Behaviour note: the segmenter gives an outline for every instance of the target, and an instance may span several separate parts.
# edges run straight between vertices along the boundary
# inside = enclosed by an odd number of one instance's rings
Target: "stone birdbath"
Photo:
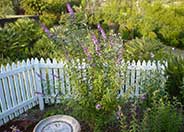
[[[33,131],[34,132],[80,132],[81,128],[80,130],[80,125],[78,121],[74,118],[70,116],[66,115],[54,115],[56,116],[51,116],[40,121],[35,127]]]

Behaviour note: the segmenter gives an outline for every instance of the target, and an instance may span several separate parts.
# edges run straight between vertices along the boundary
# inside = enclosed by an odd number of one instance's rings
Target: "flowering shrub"
[[[69,103],[77,117],[78,117],[90,124],[94,131],[97,132],[103,131],[107,124],[117,119],[116,118],[115,114],[118,107],[118,99],[117,99],[119,91],[122,85],[122,79],[119,73],[124,70],[117,65],[120,64],[121,52],[118,50],[122,50],[120,44],[114,44],[113,47],[111,46],[106,37],[103,36],[103,39],[98,40],[94,34],[92,33],[91,38],[93,42],[90,46],[83,48],[85,56],[81,59],[85,58],[86,62],[82,62],[82,60],[69,62],[68,64],[70,68],[70,77],[71,85],[73,89],[73,100]],[[102,28],[100,31],[102,32]],[[118,45],[120,46],[118,49]]]
[[[90,31],[86,24],[82,22],[77,23],[73,13],[69,5],[68,5],[70,16],[68,17],[67,26],[62,28],[62,30],[53,29],[53,32],[57,32],[58,35],[56,41],[60,47],[64,52],[63,52],[66,57],[67,65],[68,72],[70,76],[70,85],[72,89],[72,97],[68,104],[72,109],[75,116],[86,122],[93,128],[95,132],[103,131],[107,124],[116,119],[116,113],[118,101],[117,96],[118,98],[119,91],[122,85],[122,79],[120,75],[120,71],[123,71],[122,67],[117,66],[120,64],[122,56],[123,44],[121,38],[117,36],[107,36],[104,31],[100,24],[96,25],[96,31]]]
[[[167,54],[165,53],[164,48],[161,42],[160,41],[147,38],[142,38],[140,39],[136,38],[136,39],[129,41],[125,44],[125,52],[123,57],[125,58],[123,59],[130,60],[136,60],[134,61],[143,60],[161,60],[166,59]]]

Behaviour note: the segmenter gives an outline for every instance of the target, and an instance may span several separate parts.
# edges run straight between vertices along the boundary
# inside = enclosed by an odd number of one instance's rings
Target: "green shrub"
[[[136,132],[178,132],[183,129],[182,128],[183,123],[182,123],[184,118],[182,108],[183,110],[181,103],[174,99],[170,102],[169,97],[165,87],[165,81],[164,77],[161,73],[153,72],[151,73],[150,74],[150,78],[148,75],[145,80],[142,80],[142,82],[140,86],[140,94],[138,97],[130,98],[121,98],[124,99],[124,100],[120,108],[121,112],[120,113],[120,122],[122,130],[122,132],[127,132],[131,131]],[[124,97],[126,97],[125,94]]]
[[[51,0],[47,1],[43,0],[22,0],[21,2],[21,6],[25,11],[26,14],[31,15],[40,15],[40,20],[48,26],[51,27],[55,25],[56,25],[60,24],[58,23],[62,14],[67,13],[66,4],[67,2],[71,2],[70,3],[73,7],[74,5],[77,6],[80,4],[80,0],[70,0],[72,1],[64,0]]]
[[[88,20],[91,25],[101,22],[104,24],[102,25],[107,25],[105,30],[113,30],[117,33],[118,32],[120,32],[123,38],[127,40],[133,39],[137,37],[144,37],[152,39],[158,39],[165,44],[168,45],[182,48],[184,46],[183,42],[184,42],[183,34],[184,32],[183,28],[184,22],[183,24],[184,14],[184,9],[182,4],[174,5],[174,3],[173,2],[167,3],[164,1],[159,0],[157,1],[152,1],[151,3],[145,0],[144,0],[140,2],[134,0],[132,1],[120,0],[122,1],[116,0],[109,0],[98,6],[92,6],[93,10],[87,10],[86,12],[88,15],[89,19]]]
[[[137,60],[135,61],[142,60],[161,60],[165,58],[166,54],[164,54],[164,49],[161,43],[157,40],[146,38],[142,38],[140,39],[136,38],[136,39],[129,41],[126,43],[125,42],[125,47],[124,51],[125,49],[123,56],[126,60]]]
[[[183,116],[180,110],[179,112],[177,109],[178,106],[175,104],[170,104],[172,103],[168,101],[164,101],[161,99],[158,101],[154,101],[154,104],[151,105],[153,106],[152,108],[148,108],[144,114],[142,125],[141,132],[179,132],[181,129],[182,124]]]
[[[46,9],[48,5],[46,4],[48,3],[42,0],[22,0],[20,4],[21,4],[21,6],[25,11],[26,14],[31,15],[41,15]]]
[[[168,92],[171,98],[176,97],[184,104],[184,88],[183,84],[184,76],[184,59],[180,56],[176,57],[178,56],[171,56],[168,60],[167,65],[165,67],[165,75],[167,79],[166,84],[166,89]]]
[[[121,85],[120,80],[120,76],[118,76],[118,72],[120,69],[117,65],[118,56],[123,56],[119,52],[119,50],[122,50],[122,44],[119,37],[116,36],[109,40],[107,36],[102,38],[99,31],[99,37],[96,37],[96,31],[93,32],[89,30],[89,27],[85,24],[85,20],[81,21],[80,17],[77,20],[77,16],[82,14],[76,14],[75,17],[66,16],[66,23],[60,26],[52,29],[58,36],[56,40],[61,50],[64,51],[64,55],[66,54],[68,72],[70,79],[70,86],[72,90],[72,97],[68,104],[73,111],[73,114],[81,120],[89,124],[92,129],[96,132],[101,132],[105,130],[107,125],[112,123],[116,120],[115,111],[118,103],[117,96]],[[89,66],[84,69],[79,66],[82,62],[83,59],[85,59]],[[77,63],[77,58],[79,60]],[[115,43],[119,41],[119,43]]]
[[[139,36],[139,34],[137,31],[136,24],[137,26],[137,16],[135,8],[135,2],[128,1],[124,0],[120,1],[121,0],[109,0],[98,6],[94,6],[94,7],[93,11],[87,11],[88,16],[89,14],[89,18],[88,20],[91,25],[96,24],[102,21],[103,25],[108,25],[105,27],[109,30],[113,30],[116,33],[120,32],[123,38],[125,39],[129,39],[134,38],[137,36]]]
[[[32,57],[48,59],[46,58],[58,58],[60,55],[61,51],[58,51],[56,44],[55,45],[54,41],[51,41],[53,40],[49,38],[45,35],[43,35],[41,39],[40,39],[36,42],[31,50]]]
[[[68,14],[64,15],[63,15],[60,22],[61,24],[58,26],[56,26],[50,29],[52,33],[57,35],[56,42],[59,50],[64,51],[60,53],[63,58],[66,59],[72,58],[74,59],[84,57],[84,53],[82,47],[84,45],[88,46],[87,45],[91,44],[91,42],[89,34],[89,30],[85,22],[78,20],[77,21],[77,17],[75,17],[76,19],[71,19],[71,18]]]
[[[37,23],[32,20],[26,19],[20,19],[13,23],[12,23],[5,25],[5,27],[1,29],[0,36],[0,43],[1,48],[0,48],[2,56],[5,58],[9,57],[13,60],[19,59],[21,60],[24,58],[31,57],[30,51],[33,47],[35,42],[39,40],[41,37],[43,33],[42,29],[40,27]]]
[[[94,132],[102,132],[106,130],[106,127],[116,121],[116,117],[115,113],[117,108],[118,102],[117,95],[118,97],[118,91],[119,91],[121,87],[120,76],[117,75],[119,70],[121,70],[117,67],[116,63],[116,59],[112,57],[110,53],[110,48],[109,50],[106,46],[106,53],[100,52],[104,55],[98,56],[95,54],[92,55],[91,62],[89,59],[89,65],[84,72],[81,68],[81,70],[78,69],[78,64],[72,63],[68,66],[71,68],[71,76],[70,80],[71,82],[71,86],[73,89],[73,93],[76,93],[72,96],[72,100],[69,103],[69,107],[74,108],[73,111],[75,116],[88,123],[94,130]]]
[[[1,0],[0,3],[0,18],[6,16],[7,15],[11,15],[15,14],[14,10],[13,9],[13,5],[11,0]]]
[[[142,4],[142,8],[143,8],[141,12],[142,14],[142,18],[139,20],[141,20],[138,25],[139,25],[139,30],[142,35],[146,37],[155,38],[157,38],[161,40],[164,44],[182,48],[184,46],[183,42],[184,24],[184,17],[183,13],[184,13],[183,7],[182,5],[174,6],[167,4],[164,6],[163,2],[154,2],[151,4],[144,2],[144,4]],[[154,34],[150,36],[150,33]]]
[[[33,57],[41,57],[45,58],[47,57],[51,57],[51,55],[55,53],[54,48],[55,46],[51,39],[48,38],[41,27],[36,21],[28,19],[20,19],[13,23],[6,24],[5,27],[0,29],[0,48],[1,58],[6,59],[13,61],[25,59]]]

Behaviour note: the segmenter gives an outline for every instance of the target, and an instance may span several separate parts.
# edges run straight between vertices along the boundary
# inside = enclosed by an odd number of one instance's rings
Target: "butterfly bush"
[[[79,42],[76,48],[80,48],[83,50],[73,49],[72,52],[82,51],[79,53],[84,54],[78,58],[78,61],[74,59],[74,62],[70,63],[70,60],[68,61],[70,77],[71,86],[73,90],[73,100],[69,103],[71,107],[77,109],[73,109],[77,117],[81,118],[91,125],[97,130],[102,131],[102,126],[105,126],[113,120],[117,120],[117,116],[116,113],[118,109],[118,99],[117,99],[119,91],[122,85],[122,80],[119,74],[123,70],[122,67],[118,66],[121,63],[123,50],[122,51],[123,46],[122,42],[120,38],[116,36],[115,37],[111,36],[111,39],[107,37],[104,31],[100,25],[98,25],[96,30],[101,33],[97,35],[96,31],[88,31],[86,35],[88,39],[84,42]],[[80,109],[80,111],[77,110]]]
[[[108,39],[107,38],[107,37],[103,29],[99,23],[97,26],[97,27],[101,34],[104,40]]]
[[[71,97],[67,105],[72,109],[74,115],[87,123],[96,130],[103,131],[101,126],[105,126],[113,120],[117,120],[116,113],[118,109],[118,97],[120,89],[122,86],[122,79],[119,72],[123,71],[123,67],[118,66],[121,63],[123,43],[122,39],[117,35],[109,34],[108,36],[105,32],[102,27],[104,25],[97,24],[96,30],[91,30],[85,23],[81,22],[76,19],[69,16],[65,26],[67,27],[62,26],[58,32],[59,39],[58,44],[63,51],[64,56],[69,56],[69,58],[64,58],[66,63],[65,66],[67,70],[68,76],[70,81],[71,93]],[[72,12],[71,7],[68,3],[67,6],[68,11],[73,17],[73,10]],[[75,15],[77,18],[77,11]]]

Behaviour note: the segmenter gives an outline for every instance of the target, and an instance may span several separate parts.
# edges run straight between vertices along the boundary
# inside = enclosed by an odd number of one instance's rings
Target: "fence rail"
[[[50,58],[46,60],[42,59],[40,61],[37,59],[30,59],[32,60],[27,59],[26,61],[18,62],[17,64],[13,63],[12,65],[8,64],[5,66],[1,66],[0,71],[0,126],[20,115],[24,112],[30,109],[36,105],[40,105],[39,106],[42,111],[44,108],[44,103],[49,103],[49,102],[53,103],[56,101],[55,98],[59,93],[66,95],[71,94],[71,90],[69,78],[66,69],[65,65],[63,61],[57,62],[54,58],[51,62]],[[138,95],[139,93],[139,89],[140,85],[147,75],[151,75],[153,70],[160,70],[164,67],[158,62],[153,62],[149,61],[147,62],[143,61],[143,62],[139,61],[137,62],[133,61],[131,62],[122,62],[122,66],[127,65],[127,69],[123,76],[124,80],[124,84],[120,92],[120,95],[127,91],[128,87],[134,85],[136,89],[135,90],[135,94]],[[57,100],[58,102],[61,100]]]

